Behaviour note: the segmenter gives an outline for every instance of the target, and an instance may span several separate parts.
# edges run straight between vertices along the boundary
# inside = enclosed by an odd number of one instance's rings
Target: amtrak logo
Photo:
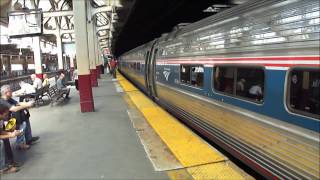
[[[168,81],[169,75],[172,73],[169,71],[163,71],[163,74],[166,80],[167,81]]]

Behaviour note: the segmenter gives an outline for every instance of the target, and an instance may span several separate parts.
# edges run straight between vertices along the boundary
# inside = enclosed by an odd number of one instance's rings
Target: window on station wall
[[[320,69],[312,69],[294,68],[289,73],[288,80],[287,105],[291,111],[300,114],[317,118],[320,118]]]
[[[201,65],[181,65],[180,68],[180,82],[182,83],[191,85],[197,87],[203,87],[204,68],[202,65]]]
[[[214,88],[216,90],[230,95],[239,97],[257,102],[263,102],[264,92],[264,81],[265,77],[263,68],[259,67],[245,67],[223,66],[217,66],[215,68],[213,80]]]

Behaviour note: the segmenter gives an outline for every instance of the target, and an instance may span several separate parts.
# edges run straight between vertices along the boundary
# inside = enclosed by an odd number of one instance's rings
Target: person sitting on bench
[[[33,83],[33,85],[32,85],[35,89],[39,89],[42,88],[42,80],[39,78],[34,74],[33,74],[30,76]]]
[[[50,86],[50,84],[47,74],[43,74],[43,80],[42,85],[43,87]]]
[[[64,98],[69,99],[69,97],[70,89],[66,87],[65,83],[64,82],[64,77],[65,77],[63,73],[61,73],[58,79],[56,84],[57,88],[57,89],[66,94],[66,97]]]

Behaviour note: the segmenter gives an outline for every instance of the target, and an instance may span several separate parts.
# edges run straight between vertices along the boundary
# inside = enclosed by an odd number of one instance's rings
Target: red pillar
[[[81,112],[90,112],[94,111],[94,104],[92,92],[91,85],[91,75],[79,75],[78,77],[78,81],[80,92],[79,90],[80,96],[80,102]]]
[[[90,69],[90,78],[91,76],[90,80],[91,78],[91,83],[92,87],[98,87],[97,75],[96,70],[96,69]]]
[[[87,28],[85,28],[88,24],[93,22],[87,20],[88,16],[87,15],[87,10],[90,6],[90,1],[76,0],[72,0],[73,4],[73,11],[76,16],[74,16],[74,27],[76,39],[75,43],[76,45],[76,52],[78,75],[79,92],[80,100],[80,104],[81,112],[90,112],[94,111],[94,102],[92,89],[91,82],[92,82],[91,78],[91,74],[89,61],[88,56],[89,58],[88,47],[88,37]]]
[[[42,73],[40,74],[36,74],[36,77],[40,78],[42,81],[43,77],[43,74]]]

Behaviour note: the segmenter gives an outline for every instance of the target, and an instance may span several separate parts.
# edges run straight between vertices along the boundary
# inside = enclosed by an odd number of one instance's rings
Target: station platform
[[[70,95],[71,99],[54,106],[46,105],[30,109],[33,135],[40,136],[40,142],[32,146],[31,150],[23,151],[15,151],[16,160],[23,163],[20,171],[13,174],[2,175],[0,179],[123,179],[253,179],[225,157],[165,111],[160,108],[119,74],[116,80],[107,75],[103,75],[99,82],[99,87],[93,89],[95,112],[89,113],[80,113],[78,92],[73,88]]]

